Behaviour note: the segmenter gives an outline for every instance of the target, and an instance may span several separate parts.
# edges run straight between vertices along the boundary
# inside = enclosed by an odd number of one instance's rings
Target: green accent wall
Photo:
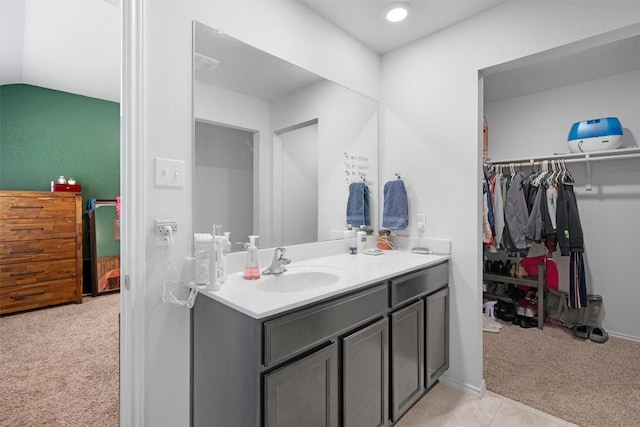
[[[0,190],[50,191],[50,183],[63,174],[66,178],[73,177],[82,187],[84,207],[88,198],[103,199],[115,199],[120,193],[120,105],[117,103],[25,84],[0,85]],[[90,258],[90,247],[88,243],[88,222],[85,214],[84,221],[84,258]]]

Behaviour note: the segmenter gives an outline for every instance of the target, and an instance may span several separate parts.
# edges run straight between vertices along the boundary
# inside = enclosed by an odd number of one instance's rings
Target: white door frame
[[[144,293],[145,275],[145,263],[144,209],[145,193],[144,178],[146,174],[144,158],[143,85],[143,0],[123,0],[121,9],[122,29],[121,115],[121,148],[120,152],[121,184],[121,259],[122,279],[120,309],[120,426],[125,427],[144,426],[144,355],[145,333],[144,323],[145,307]]]

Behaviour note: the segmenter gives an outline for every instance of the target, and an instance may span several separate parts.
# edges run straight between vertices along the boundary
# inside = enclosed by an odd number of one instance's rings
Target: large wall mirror
[[[222,230],[231,232],[231,242],[246,242],[248,235],[259,234],[259,248],[323,241],[342,237],[346,227],[346,209],[349,185],[353,182],[365,182],[369,188],[372,224],[377,224],[378,168],[378,102],[311,73],[195,21],[193,26],[194,102],[194,232],[211,233],[213,224],[221,224]],[[242,250],[242,246],[234,244],[232,250]]]
[[[97,295],[103,293],[119,291],[120,287],[120,221],[118,217],[116,200],[97,200],[94,208],[89,214],[89,220],[92,266],[92,294]]]

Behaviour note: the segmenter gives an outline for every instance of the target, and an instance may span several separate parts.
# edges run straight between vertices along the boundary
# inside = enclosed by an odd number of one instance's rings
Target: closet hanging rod
[[[524,166],[529,166],[533,163],[538,163],[549,160],[564,160],[565,163],[574,163],[599,160],[610,160],[636,158],[640,158],[640,148],[626,148],[624,149],[610,150],[598,152],[572,153],[568,154],[560,154],[551,156],[524,158],[500,160],[490,160],[483,162],[489,164],[511,164],[517,167]]]

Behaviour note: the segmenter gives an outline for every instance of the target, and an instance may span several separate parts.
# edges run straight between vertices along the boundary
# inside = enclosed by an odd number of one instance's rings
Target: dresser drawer
[[[73,258],[68,259],[40,262],[19,263],[5,264],[0,265],[0,287],[4,287],[37,283],[40,281],[45,281],[56,280],[75,277],[76,273],[76,260]]]
[[[420,271],[408,274],[391,280],[390,285],[391,307],[395,307],[413,299],[419,296],[431,293],[439,289],[448,283],[448,274],[449,268],[448,261]]]
[[[75,238],[67,238],[63,239],[59,239],[39,240],[0,242],[0,257],[2,264],[28,262],[33,262],[72,258],[76,258],[76,242]]]
[[[75,217],[75,201],[74,197],[61,197],[57,195],[53,196],[5,196],[0,198],[0,219],[39,218],[48,218]]]
[[[8,313],[36,308],[60,303],[76,301],[75,288],[76,283],[75,278],[71,278],[52,281],[42,282],[35,284],[7,287],[0,287],[0,314],[4,314]]]
[[[0,241],[32,240],[37,239],[47,239],[67,237],[75,237],[76,231],[76,224],[74,218],[56,218],[47,220],[39,219],[11,219],[0,222]]]
[[[293,313],[264,323],[264,366],[270,366],[311,348],[361,323],[376,317],[386,311],[388,300],[387,289],[385,285],[380,285],[355,294]]]

